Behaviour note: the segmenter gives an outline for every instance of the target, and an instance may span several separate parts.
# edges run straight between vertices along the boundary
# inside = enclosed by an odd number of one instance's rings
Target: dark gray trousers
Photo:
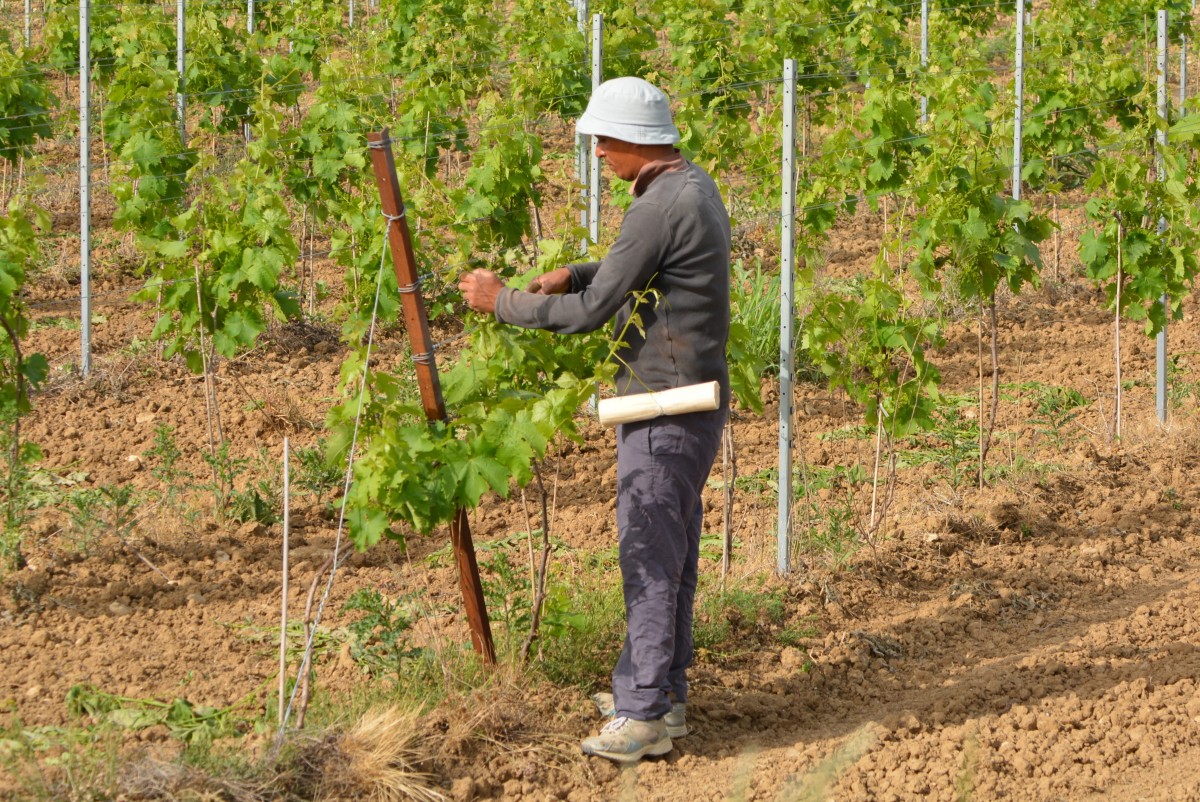
[[[692,627],[703,509],[701,495],[719,448],[727,410],[661,417],[617,426],[617,513],[619,536],[619,561],[622,574],[627,627],[624,649],[612,674],[615,714],[649,722],[669,713],[672,699],[685,703],[687,696],[686,671],[694,655]]]

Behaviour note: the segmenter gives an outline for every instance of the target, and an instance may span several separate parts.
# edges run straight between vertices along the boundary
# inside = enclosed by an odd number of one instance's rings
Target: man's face
[[[631,181],[635,179],[643,166],[650,161],[641,152],[641,146],[605,136],[594,136],[596,157],[605,159],[613,173],[619,178],[626,181]]]

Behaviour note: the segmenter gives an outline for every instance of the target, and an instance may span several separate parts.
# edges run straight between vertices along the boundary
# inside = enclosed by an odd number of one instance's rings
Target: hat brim
[[[633,144],[656,145],[677,144],[680,139],[680,133],[673,124],[665,125],[645,126],[604,120],[589,112],[585,112],[576,123],[577,134],[584,135],[609,137]]]

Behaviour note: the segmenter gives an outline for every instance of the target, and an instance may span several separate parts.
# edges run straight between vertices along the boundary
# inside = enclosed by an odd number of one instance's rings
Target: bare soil
[[[1096,291],[1072,275],[1075,260],[1063,257],[1059,281],[1000,304],[1004,389],[989,487],[974,487],[974,468],[941,442],[922,465],[912,444],[899,447],[900,467],[877,532],[840,558],[803,536],[792,574],[774,578],[776,507],[770,489],[743,484],[734,497],[735,578],[762,576],[787,599],[783,623],[738,621],[727,652],[701,654],[694,670],[688,735],[668,757],[625,770],[579,754],[575,743],[600,725],[584,690],[531,684],[509,667],[479,693],[447,702],[422,718],[429,756],[424,765],[448,799],[585,800],[1200,800],[1200,547],[1192,473],[1200,459],[1195,354],[1200,352],[1193,303],[1171,331],[1171,352],[1179,356],[1169,423],[1160,428],[1154,415],[1152,342],[1126,326],[1124,439],[1112,442],[1112,324]],[[200,494],[186,506],[145,502],[125,543],[106,532],[85,543],[63,504],[40,512],[26,538],[29,565],[4,579],[0,631],[0,725],[68,725],[66,690],[84,681],[122,695],[226,706],[274,685],[281,560],[279,526],[217,524],[201,509]],[[71,378],[80,333],[52,325],[55,309],[47,307],[27,349],[45,352],[59,372],[28,420],[24,435],[46,449],[42,468],[79,488],[127,484],[145,493],[164,490],[151,473],[155,427],[173,426],[188,489],[206,481],[208,434],[202,381],[141,345],[154,321],[115,292],[99,299],[93,378]],[[218,367],[222,422],[234,455],[277,465],[284,434],[298,447],[314,443],[336,390],[344,350],[332,330],[294,325],[274,331],[258,349]],[[423,587],[432,611],[429,635],[453,644],[468,643],[453,569],[423,559],[446,544],[445,534],[356,555],[338,572],[324,622],[332,629],[347,624],[341,605],[359,587],[396,594]],[[570,445],[553,458],[558,478],[556,531],[572,549],[597,549],[614,545],[612,433],[591,424],[584,446]],[[813,384],[797,389],[797,455],[811,471],[873,462],[872,439],[840,436],[862,421],[857,409]],[[322,497],[298,495],[292,517],[290,607],[302,609],[311,580],[334,546],[337,526]],[[778,400],[770,387],[765,414],[736,413],[734,427],[739,475],[750,478],[777,465]],[[937,355],[948,393],[978,393],[975,312],[966,311]],[[841,275],[867,268],[874,256],[880,220],[863,213],[834,240],[827,270]],[[836,510],[850,510],[861,530],[870,518],[870,486],[818,490],[812,531],[826,531]],[[520,501],[491,498],[471,519],[477,542],[527,529]],[[317,661],[319,693],[347,694],[367,681],[345,651],[330,650]],[[1081,391],[1089,403],[1057,425],[1037,410],[1038,388],[1066,386]],[[162,727],[131,735],[127,750],[168,757],[179,749]],[[390,331],[379,344],[378,365],[407,369],[402,332]],[[723,507],[720,461],[705,502],[707,531],[720,531]],[[16,776],[0,779],[0,798],[24,799],[30,789]],[[37,291],[44,301],[71,294],[48,279]],[[811,633],[785,646],[776,637],[782,629]],[[102,287],[123,287],[131,280],[115,274]],[[262,738],[246,736],[247,751],[262,748]]]

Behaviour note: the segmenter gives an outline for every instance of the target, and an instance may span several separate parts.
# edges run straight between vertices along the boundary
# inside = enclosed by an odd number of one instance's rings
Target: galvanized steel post
[[[588,137],[590,147],[589,166],[588,218],[589,236],[592,242],[599,242],[600,192],[600,163],[595,151],[594,137]],[[592,19],[592,88],[593,94],[603,80],[603,14],[595,14]]]
[[[32,16],[31,0],[25,0],[24,7],[24,43],[26,48],[31,47],[31,14]]]
[[[921,7],[921,28],[920,61],[923,73],[927,70],[929,61],[929,0],[922,0]],[[928,95],[921,95],[921,125],[928,124]]]
[[[90,0],[80,0],[79,11],[79,75],[80,97],[80,275],[81,309],[81,349],[80,370],[83,376],[90,375],[91,363],[90,225]]]
[[[176,43],[177,91],[176,106],[182,148],[187,146],[186,117],[186,46],[186,0],[177,0]]]
[[[794,231],[795,205],[796,111],[797,63],[794,58],[784,61],[783,84],[782,177],[781,212],[780,353],[779,412],[779,443],[777,569],[780,574],[786,574],[789,568],[792,486],[792,439],[794,355],[793,350],[795,236]]]
[[[1188,71],[1188,49],[1189,39],[1186,33],[1181,35],[1180,46],[1179,91],[1179,95],[1178,112],[1181,117],[1184,113],[1184,107],[1187,97]],[[1193,0],[1191,7],[1194,17],[1195,5],[1195,0]]]
[[[589,148],[590,138],[575,132],[577,178],[581,190],[580,229],[589,230],[589,213],[590,161]],[[584,49],[586,54],[588,47],[588,0],[575,0],[576,4],[577,27],[585,45]],[[580,245],[581,253],[586,255],[588,251],[589,237],[585,234],[581,239]]]
[[[1156,155],[1157,175],[1159,181],[1165,181],[1164,157],[1162,150],[1167,145],[1167,136],[1166,125],[1169,121],[1169,100],[1167,84],[1168,49],[1168,12],[1160,9],[1157,13],[1158,64],[1157,111],[1163,122],[1155,135],[1159,147]],[[1167,326],[1170,315],[1170,300],[1164,293],[1161,300],[1164,314],[1164,324],[1156,339],[1156,409],[1159,423],[1166,423],[1167,413]],[[1166,218],[1160,218],[1158,228],[1160,234],[1166,230]]]
[[[255,0],[247,0],[247,35],[253,35],[255,24]],[[243,123],[243,133],[245,141],[249,143],[251,139],[251,127],[248,116]]]
[[[1015,99],[1013,169],[1012,178],[1012,195],[1015,200],[1021,199],[1023,124],[1024,47],[1025,43],[1025,8],[1026,0],[1017,0],[1016,9],[1015,79],[1014,92]]]

